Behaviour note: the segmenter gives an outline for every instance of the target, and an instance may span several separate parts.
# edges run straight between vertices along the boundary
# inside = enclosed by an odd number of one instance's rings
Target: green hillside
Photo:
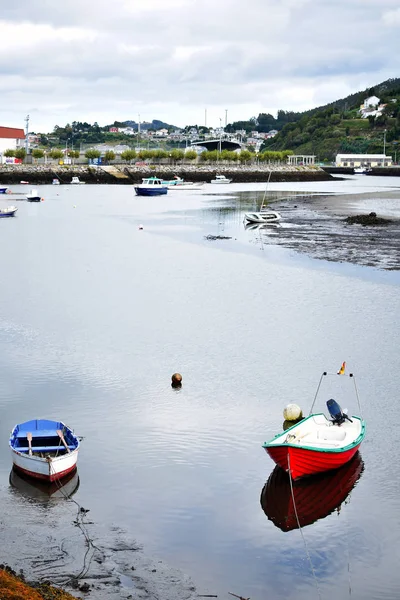
[[[384,140],[386,136],[386,154],[391,155],[395,158],[397,151],[397,145],[400,139],[400,78],[388,80],[374,87],[352,95],[324,106],[302,113],[295,113],[297,118],[283,126],[280,132],[273,138],[266,140],[261,150],[291,150],[296,154],[313,154],[317,156],[319,161],[333,160],[337,153],[383,153],[384,147]],[[382,104],[387,104],[381,116],[375,118],[371,116],[366,119],[360,119],[359,107],[367,97],[374,95],[378,96]]]

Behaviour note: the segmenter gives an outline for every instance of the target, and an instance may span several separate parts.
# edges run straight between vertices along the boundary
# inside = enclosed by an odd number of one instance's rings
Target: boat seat
[[[18,438],[27,438],[27,434],[30,433],[32,434],[32,438],[41,438],[39,437],[46,438],[58,438],[57,430],[53,429],[55,430],[34,430],[29,432],[28,430],[19,430],[16,436]]]
[[[32,446],[32,451],[35,452],[46,452],[61,450],[66,450],[64,445],[60,444],[62,445],[52,446]],[[20,452],[29,452],[29,447],[15,447],[14,449]],[[69,445],[68,447],[71,451],[76,449],[76,447],[75,446]]]
[[[346,431],[337,427],[328,427],[324,429],[319,429],[317,432],[317,439],[321,440],[336,441],[343,441],[346,436]]]

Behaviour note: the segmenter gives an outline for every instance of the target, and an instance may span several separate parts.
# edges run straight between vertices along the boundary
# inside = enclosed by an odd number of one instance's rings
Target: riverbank
[[[327,181],[332,179],[332,175],[315,166],[294,167],[286,165],[262,165],[240,166],[235,167],[224,165],[219,166],[177,165],[134,165],[94,166],[28,165],[3,165],[0,169],[0,185],[15,185],[25,180],[32,185],[40,185],[51,184],[53,179],[58,178],[61,184],[70,184],[72,177],[79,177],[80,181],[92,184],[116,184],[129,185],[140,183],[143,178],[154,176],[171,179],[176,175],[186,180],[210,182],[218,174],[223,174],[237,183],[260,182],[265,182],[270,178],[270,182],[298,182]]]

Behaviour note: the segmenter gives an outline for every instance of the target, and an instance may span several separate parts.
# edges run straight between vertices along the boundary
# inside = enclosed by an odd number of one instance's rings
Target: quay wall
[[[223,174],[227,177],[232,178],[233,182],[266,182],[271,172],[270,182],[322,181],[331,180],[332,176],[319,167],[261,166],[217,166],[174,165],[128,166],[123,165],[108,167],[79,166],[11,165],[0,166],[0,185],[15,185],[25,180],[32,185],[51,184],[54,178],[58,178],[61,184],[70,184],[72,177],[77,176],[82,181],[89,184],[113,184],[130,185],[141,182],[142,178],[155,176],[170,180],[176,175],[189,181],[210,181],[218,174]]]

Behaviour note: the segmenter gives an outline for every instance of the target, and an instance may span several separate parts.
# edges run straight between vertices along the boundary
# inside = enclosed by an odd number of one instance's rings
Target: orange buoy
[[[177,388],[182,386],[182,375],[179,373],[174,373],[171,378],[172,382],[171,381],[171,386]]]

